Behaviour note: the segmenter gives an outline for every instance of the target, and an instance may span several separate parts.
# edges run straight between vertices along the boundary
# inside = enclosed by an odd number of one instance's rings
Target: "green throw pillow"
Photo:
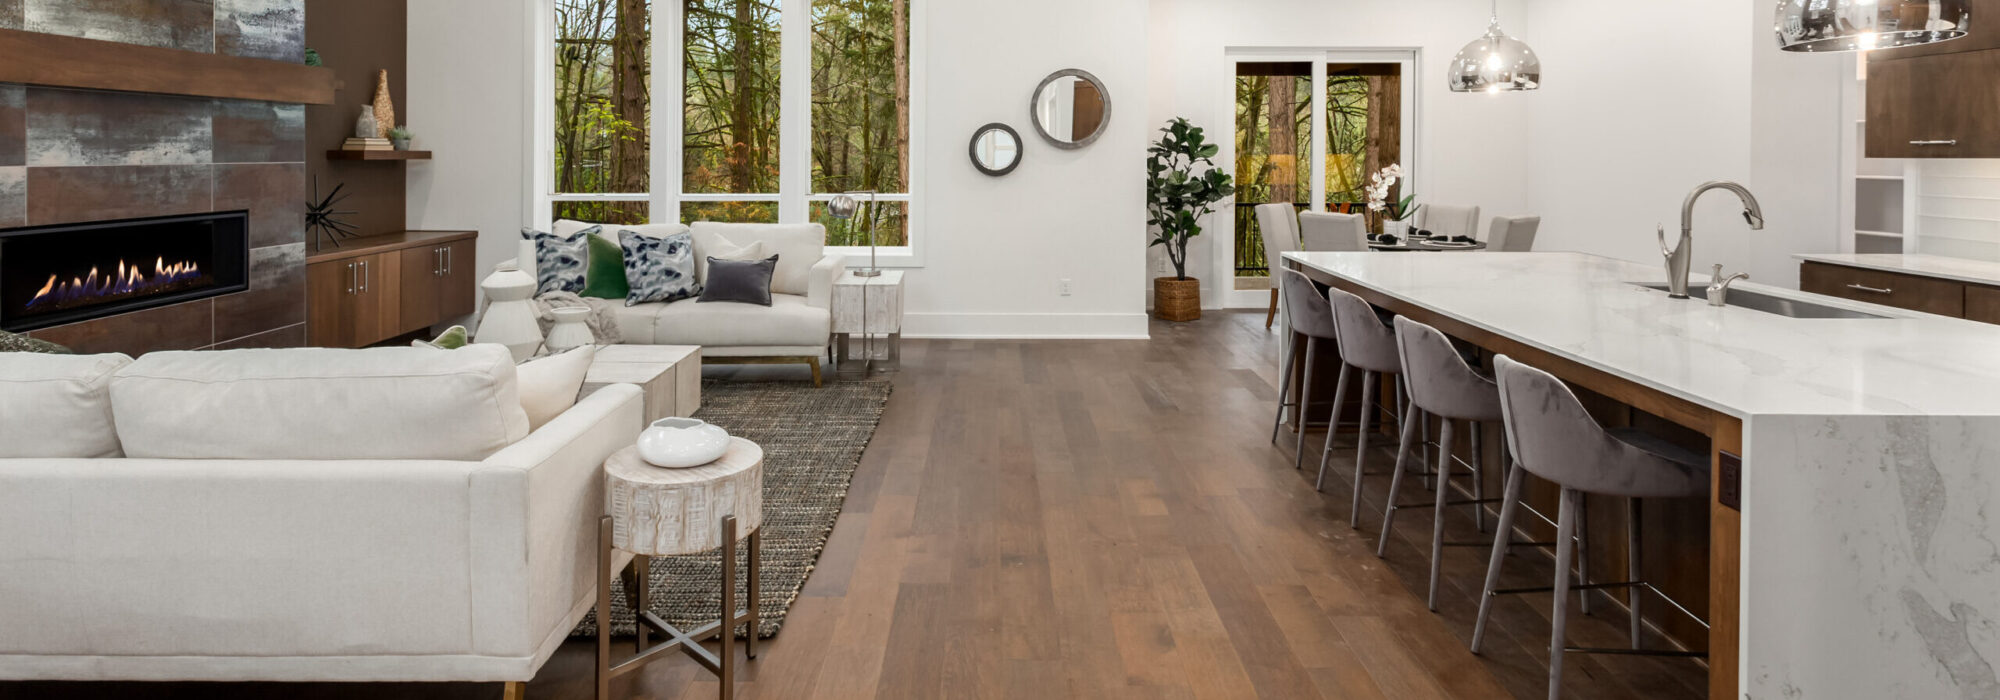
[[[588,236],[588,262],[585,274],[585,286],[580,296],[624,300],[630,292],[624,265],[622,248],[616,242],[594,234]]]
[[[453,325],[432,341],[417,340],[412,342],[412,346],[423,347],[429,347],[448,350],[463,348],[469,342],[469,333],[463,325]]]

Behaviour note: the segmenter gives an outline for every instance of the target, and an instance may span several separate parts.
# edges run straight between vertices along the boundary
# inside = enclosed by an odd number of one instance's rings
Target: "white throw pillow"
[[[512,356],[503,345],[476,344],[452,351],[392,346],[357,350],[310,348],[149,353],[114,373],[109,394],[120,439],[128,457],[175,459],[299,459],[480,460],[528,435],[528,420],[522,410]]]
[[[530,432],[536,430],[572,407],[576,402],[587,373],[597,351],[596,346],[583,346],[561,353],[523,363],[517,367],[519,382],[521,406],[527,415]]]
[[[697,256],[715,255],[706,251],[761,242],[763,247],[759,259],[775,254],[780,256],[772,281],[772,292],[780,294],[807,295],[810,284],[811,269],[825,254],[826,232],[820,224],[761,224],[723,223],[700,221],[691,226]],[[702,280],[706,281],[704,269]]]
[[[767,258],[771,254],[761,242],[753,241],[741,246],[725,241],[718,240],[711,243],[710,247],[706,249],[697,244],[694,253],[696,259],[697,279],[706,285],[710,257],[725,260],[752,261]]]
[[[0,354],[0,458],[84,458],[117,457],[122,453],[114,424],[108,385],[114,373],[134,360],[124,354],[74,355],[10,352]]]

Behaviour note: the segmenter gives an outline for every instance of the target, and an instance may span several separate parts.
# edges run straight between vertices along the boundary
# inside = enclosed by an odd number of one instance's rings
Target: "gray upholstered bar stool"
[[[1480,423],[1501,421],[1502,415],[1496,383],[1471,367],[1443,333],[1428,325],[1403,317],[1394,318],[1394,333],[1411,408],[1405,422],[1378,543],[1377,556],[1384,556],[1396,512],[1402,508],[1427,507],[1434,508],[1430,571],[1427,606],[1436,611],[1444,541],[1446,508],[1450,506],[1473,505],[1480,530],[1484,531],[1484,505],[1483,458]],[[1427,414],[1441,419],[1440,448],[1436,476],[1436,494],[1434,504],[1399,504],[1397,500],[1405,474],[1404,465],[1417,432],[1412,422]],[[1455,422],[1470,422],[1473,459],[1469,465],[1473,496],[1469,499],[1450,499],[1452,464],[1459,461],[1452,453]],[[1467,542],[1458,545],[1485,545]]]
[[[1394,333],[1374,307],[1358,296],[1338,289],[1329,288],[1328,295],[1338,331],[1337,340],[1342,362],[1341,371],[1336,385],[1335,402],[1337,406],[1344,401],[1350,375],[1360,369],[1360,384],[1363,406],[1357,440],[1350,525],[1357,528],[1371,419],[1375,412],[1370,407],[1380,405],[1377,398],[1381,374],[1397,375],[1398,420],[1403,420],[1402,428],[1407,431],[1410,425],[1403,417],[1412,413],[1402,401],[1402,364],[1397,354]],[[1315,485],[1316,490],[1323,490],[1333,437],[1329,434]],[[1409,433],[1405,432],[1400,436],[1407,445]]]
[[[1272,431],[1272,442],[1276,441],[1287,407],[1294,408],[1298,426],[1295,450],[1295,469],[1302,466],[1304,441],[1307,430],[1306,417],[1312,393],[1314,360],[1323,344],[1337,342],[1337,331],[1327,298],[1321,296],[1309,278],[1295,270],[1280,267],[1278,282],[1284,301],[1286,325],[1291,332],[1306,336],[1303,353],[1297,343],[1290,343],[1281,366],[1279,404]],[[1296,403],[1287,402],[1292,377],[1302,359],[1305,365],[1300,395]],[[1339,412],[1337,406],[1328,425],[1329,441]]]
[[[1475,654],[1480,650],[1494,595],[1553,590],[1549,683],[1549,700],[1559,699],[1564,652],[1636,654],[1693,657],[1705,656],[1700,652],[1641,650],[1640,593],[1653,588],[1640,579],[1640,540],[1638,498],[1705,498],[1709,482],[1707,461],[1699,455],[1636,430],[1606,430],[1589,415],[1571,390],[1557,377],[1500,355],[1494,359],[1507,439],[1517,460],[1504,488],[1503,505],[1471,646]],[[1581,585],[1579,589],[1630,588],[1631,649],[1596,649],[1565,646],[1570,567],[1574,557],[1569,543],[1581,516],[1581,505],[1586,494],[1627,498],[1629,581]],[[1561,486],[1554,583],[1550,588],[1496,590],[1515,514],[1519,508],[1523,471]]]

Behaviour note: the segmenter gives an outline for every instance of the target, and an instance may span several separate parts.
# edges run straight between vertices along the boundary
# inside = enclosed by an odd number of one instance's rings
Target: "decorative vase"
[[[731,438],[724,428],[693,418],[663,418],[652,423],[638,438],[636,448],[643,461],[658,467],[676,469],[703,466],[719,459],[727,452]]]
[[[1155,279],[1154,307],[1156,316],[1162,320],[1180,322],[1199,320],[1201,316],[1200,281],[1196,278],[1159,277]]]
[[[390,93],[388,73],[386,69],[378,71],[378,77],[375,91],[371,106],[376,125],[376,132],[369,135],[378,138],[387,138],[389,130],[396,124],[394,108]]]
[[[595,339],[586,322],[593,311],[587,307],[565,307],[552,310],[554,323],[548,333],[544,343],[549,353],[553,354],[563,352],[573,348],[594,344]]]
[[[503,265],[481,282],[481,287],[491,303],[479,324],[475,338],[475,342],[500,344],[508,347],[517,363],[532,357],[544,342],[532,299],[537,286],[537,278],[513,265]]]
[[[1391,220],[1385,219],[1382,224],[1383,230],[1383,234],[1395,236],[1399,239],[1407,239],[1410,229],[1410,225],[1407,221]]]
[[[354,126],[354,138],[379,138],[374,112],[372,106],[363,106]]]
[[[395,138],[391,137],[391,142],[394,149],[400,151],[405,151],[409,150],[411,143],[410,138]]]

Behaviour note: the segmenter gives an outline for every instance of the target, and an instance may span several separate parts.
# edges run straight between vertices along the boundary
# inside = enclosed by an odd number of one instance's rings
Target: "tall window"
[[[649,220],[824,223],[832,246],[865,245],[871,223],[880,246],[904,246],[910,243],[912,146],[911,72],[913,0],[677,0],[549,0],[554,3],[553,154],[549,178],[551,210],[555,217],[632,224]],[[877,210],[854,221],[832,219],[825,205],[836,193],[875,191]],[[651,65],[665,65],[658,86],[667,117],[651,120]],[[654,25],[679,29],[656,37]]]

